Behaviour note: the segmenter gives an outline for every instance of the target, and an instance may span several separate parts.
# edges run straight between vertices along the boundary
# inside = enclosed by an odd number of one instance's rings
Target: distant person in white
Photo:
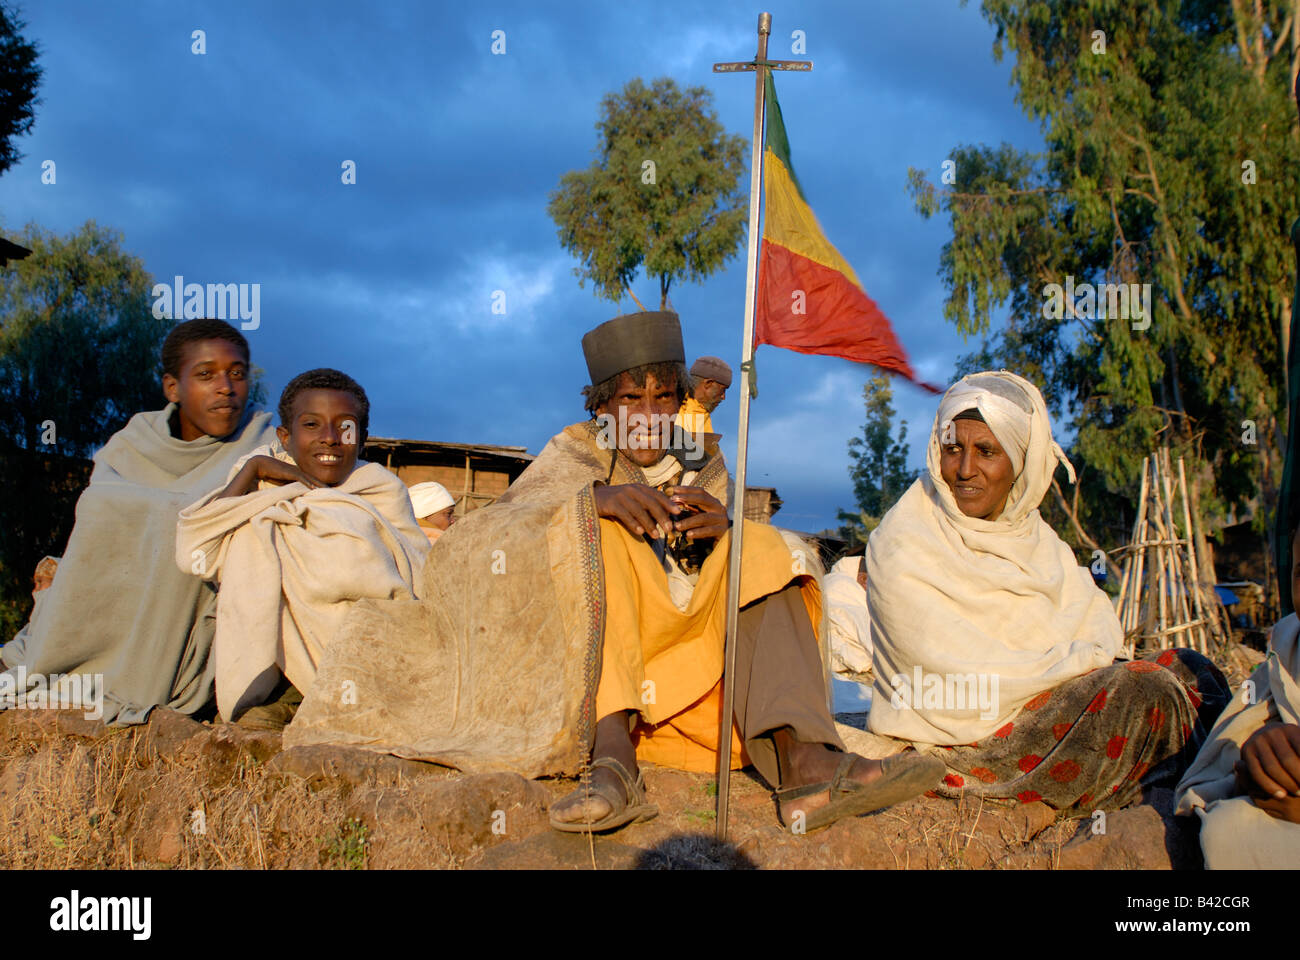
[[[455,500],[442,484],[430,481],[416,484],[410,487],[409,492],[417,522],[432,544],[457,520],[454,516]]]
[[[872,665],[872,638],[866,591],[867,578],[862,555],[844,557],[836,563],[824,579],[823,587],[829,616],[832,668],[837,677],[869,684]]]

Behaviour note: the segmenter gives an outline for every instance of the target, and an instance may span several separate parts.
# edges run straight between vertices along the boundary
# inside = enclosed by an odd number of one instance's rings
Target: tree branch
[[[1080,541],[1093,550],[1101,550],[1097,542],[1084,531],[1078,519],[1077,512],[1077,484],[1075,494],[1075,504],[1073,508],[1066,501],[1055,477],[1053,477],[1051,484],[1057,503],[1066,514]],[[1122,572],[1111,560],[1106,551],[1102,551],[1107,568],[1114,573],[1117,579],[1122,576]]]

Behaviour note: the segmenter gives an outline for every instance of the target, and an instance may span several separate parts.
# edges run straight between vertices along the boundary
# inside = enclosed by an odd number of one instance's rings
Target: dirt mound
[[[1200,862],[1195,821],[1171,817],[1169,791],[1157,792],[1150,804],[1110,814],[1104,820],[1058,822],[1041,802],[1009,807],[925,797],[803,837],[780,828],[769,789],[746,772],[733,775],[729,843],[714,840],[714,783],[710,776],[651,767],[645,771],[649,797],[661,809],[658,818],[594,840],[555,833],[547,825],[546,807],[574,786],[568,781],[529,781],[510,773],[466,775],[444,768],[346,747],[281,748],[280,734],[196,721],[169,711],[154,710],[148,725],[110,729],[73,711],[13,711],[0,713],[0,866],[7,868],[305,868],[636,869],[863,868],[908,869],[1195,868]]]

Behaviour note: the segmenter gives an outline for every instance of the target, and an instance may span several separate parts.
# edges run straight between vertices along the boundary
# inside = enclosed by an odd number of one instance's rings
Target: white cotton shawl
[[[1300,724],[1300,621],[1293,612],[1278,622],[1271,631],[1268,657],[1253,673],[1247,686],[1233,700],[1216,722],[1205,743],[1176,788],[1175,799],[1177,814],[1188,814],[1197,808],[1211,808],[1217,802],[1239,795],[1233,770],[1246,740],[1269,722]]]
[[[860,557],[853,556],[841,559],[823,579],[824,604],[828,615],[832,665],[834,672],[851,678],[869,672],[872,667],[871,628],[866,594],[857,578]]]
[[[311,688],[321,658],[345,616],[360,599],[414,599],[430,543],[416,523],[406,485],[381,465],[362,461],[339,486],[309,489],[297,482],[277,486],[262,481],[259,490],[241,496],[217,499],[220,488],[180,512],[175,547],[177,565],[220,584],[216,608],[215,679],[218,706],[224,719],[236,719],[245,709],[265,701],[282,672],[304,695]],[[277,442],[251,452],[293,462]],[[247,456],[233,466],[226,483],[242,468]]]
[[[874,645],[875,694],[868,722],[872,732],[918,742],[946,745],[971,743],[989,735],[1015,716],[1032,696],[1113,661],[1123,635],[1110,601],[1036,510],[1059,462],[1074,481],[1073,469],[1052,436],[1047,409],[1036,387],[1007,371],[970,375],[949,389],[936,416],[927,454],[927,470],[886,515],[867,544],[868,596]],[[1019,471],[1001,516],[992,521],[964,516],[940,473],[940,436],[957,412],[977,408]],[[961,691],[997,690],[991,709]]]

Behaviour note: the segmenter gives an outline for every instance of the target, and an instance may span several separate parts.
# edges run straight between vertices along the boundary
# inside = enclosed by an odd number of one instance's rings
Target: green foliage
[[[849,439],[848,446],[851,463],[849,468],[858,512],[838,510],[838,518],[841,522],[840,535],[851,547],[865,542],[870,533],[916,478],[918,472],[907,467],[906,421],[901,421],[896,437],[892,436],[895,411],[892,404],[892,389],[888,376],[877,372],[863,387],[865,419],[862,435]]]
[[[24,39],[20,32],[25,25],[6,5],[0,3],[0,175],[22,158],[11,141],[16,137],[30,132],[35,119],[34,106],[41,101],[35,96],[43,73],[37,65],[38,50],[35,45]]]
[[[90,222],[66,239],[30,226],[16,240],[34,252],[0,271],[0,410],[0,468],[9,488],[0,502],[0,640],[8,640],[29,614],[31,576],[35,563],[45,554],[60,554],[72,527],[75,502],[89,475],[88,457],[137,411],[161,407],[159,350],[172,321],[153,318],[149,293],[153,282],[138,259],[121,249],[121,237]],[[43,443],[52,428],[54,443]]]
[[[556,223],[562,246],[581,260],[575,272],[581,283],[589,279],[599,296],[617,303],[629,289],[640,267],[660,281],[661,307],[665,306],[673,280],[700,281],[721,267],[739,249],[746,224],[746,197],[739,184],[745,168],[746,140],[726,133],[712,109],[712,93],[700,86],[681,91],[671,78],[660,78],[647,88],[639,78],[628,83],[620,94],[607,94],[602,101],[595,160],[588,169],[567,172],[549,199],[548,212]],[[653,182],[646,182],[652,172],[645,162],[653,162]]]
[[[1281,330],[1290,312],[1292,262],[1287,242],[1300,178],[1295,158],[1297,123],[1290,88],[1290,4],[1233,0],[1064,0],[1058,3],[986,0],[982,11],[996,29],[995,57],[1012,49],[1018,102],[1042,124],[1047,151],[1033,156],[1006,146],[959,146],[952,151],[957,183],[948,191],[935,188],[918,170],[909,172],[909,189],[922,216],[947,213],[954,235],[941,254],[940,272],[949,292],[944,314],[964,335],[988,334],[995,310],[1008,309],[1008,322],[967,365],[1006,366],[1040,385],[1057,420],[1070,419],[1077,435],[1072,456],[1088,465],[1080,519],[1106,531],[1112,543],[1128,534],[1114,527],[1114,495],[1135,499],[1142,457],[1160,444],[1189,459],[1191,495],[1211,529],[1221,525],[1233,509],[1255,504],[1261,527],[1276,497],[1285,406]],[[1129,318],[1045,317],[1046,285],[1064,283],[1069,275],[1076,283],[1151,283],[1153,315],[1149,329],[1135,331]],[[1243,419],[1258,424],[1258,447],[1241,443]],[[1097,30],[1104,30],[1104,52],[1098,52]]]
[[[319,861],[322,866],[355,870],[365,869],[367,864],[367,847],[369,843],[369,829],[359,818],[351,818],[340,825],[333,837],[327,838],[319,854]]]

